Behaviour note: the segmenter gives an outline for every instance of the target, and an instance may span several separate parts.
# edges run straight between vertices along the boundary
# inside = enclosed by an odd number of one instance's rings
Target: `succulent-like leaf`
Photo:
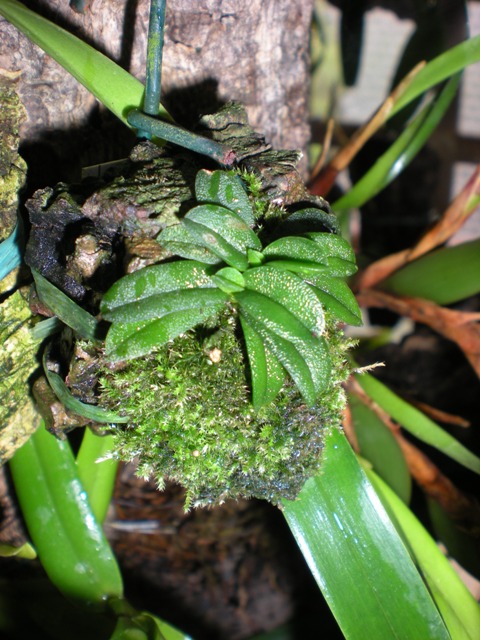
[[[227,208],[240,216],[248,226],[252,226],[255,222],[252,206],[247,193],[240,177],[221,170],[212,171],[202,170],[197,173],[195,185],[195,191],[198,202],[217,204]]]
[[[325,259],[326,266],[328,267],[330,275],[336,277],[348,277],[356,273],[358,269],[355,263],[343,259],[338,257],[329,257]]]
[[[325,325],[324,309],[318,298],[308,285],[298,276],[291,272],[278,270],[265,265],[260,267],[247,270],[244,275],[245,284],[248,289],[258,292],[280,304],[299,320],[303,323],[306,328],[315,336],[323,334]]]
[[[326,228],[335,233],[339,233],[339,227],[337,217],[333,214],[320,209],[311,207],[297,211],[284,220],[278,228],[278,233],[283,236],[290,235],[298,236],[306,232],[317,231],[321,232]]]
[[[245,286],[245,280],[243,275],[238,270],[231,267],[226,267],[216,272],[216,274],[212,276],[212,279],[219,288],[226,293],[231,294],[244,290]]]
[[[115,313],[120,313],[120,309],[134,303],[143,302],[148,298],[160,294],[183,289],[206,288],[213,288],[215,285],[206,271],[205,265],[193,260],[191,261],[180,261],[150,266],[123,277],[112,286],[103,297],[101,305],[101,311],[104,317],[109,320],[118,319]],[[142,305],[138,305],[139,314]],[[135,319],[128,319],[129,323]],[[139,321],[142,318],[134,318]]]
[[[248,248],[260,251],[262,247],[260,241],[256,235],[239,215],[222,206],[211,204],[197,206],[188,213],[182,221],[191,235],[194,242],[202,244],[228,264],[242,271],[248,267],[247,252]]]
[[[160,245],[169,251],[173,254],[189,260],[195,260],[207,264],[218,264],[222,261],[218,256],[213,253],[202,244],[195,243],[186,227],[182,224],[177,224],[166,228],[161,232],[157,239]]]
[[[288,310],[280,304],[265,296],[260,293],[246,289],[236,295],[240,312],[265,341],[272,352],[279,360],[295,382],[307,403],[314,404],[318,395],[326,390],[330,381],[331,369],[331,364],[327,346],[324,339],[320,336],[313,336],[303,323]]]
[[[307,280],[313,284],[313,290],[326,309],[327,309],[339,320],[354,326],[358,326],[362,324],[361,312],[355,297],[345,281],[340,278],[327,275],[320,275],[307,278]]]
[[[277,239],[266,247],[263,251],[264,256],[268,259],[276,257],[283,259],[293,259],[299,261],[303,261],[324,264],[327,257],[332,255],[331,251],[325,249],[318,243],[309,238],[301,237],[288,236]]]
[[[116,323],[112,325],[107,335],[105,345],[107,358],[113,362],[125,359],[132,359],[149,354],[152,350],[159,347],[199,324],[203,323],[220,311],[227,298],[225,294],[223,300],[198,308],[186,309],[169,314],[159,319],[134,323]]]
[[[352,247],[347,240],[337,234],[322,232],[307,232],[304,235],[315,242],[319,246],[320,246],[327,256],[328,257],[337,257],[347,261],[355,263],[356,259],[355,254]]]
[[[114,309],[107,315],[111,321],[125,323],[135,322],[137,323],[146,320],[158,319],[170,314],[189,309],[196,308],[201,308],[212,305],[221,304],[225,301],[225,294],[220,289],[214,288],[183,288],[172,291],[153,295],[138,302],[133,302]]]
[[[240,315],[240,321],[242,326],[248,358],[250,371],[252,392],[252,403],[255,409],[268,404],[274,400],[281,388],[285,377],[285,371],[279,361],[268,348],[260,335],[243,315]]]

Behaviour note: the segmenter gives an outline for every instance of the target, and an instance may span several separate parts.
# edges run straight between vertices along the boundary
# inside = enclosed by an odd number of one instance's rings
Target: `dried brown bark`
[[[309,135],[307,119],[308,65],[308,36],[313,0],[252,0],[248,2],[229,0],[169,0],[167,8],[162,85],[169,106],[176,116],[186,121],[212,111],[220,103],[234,100],[245,104],[252,125],[277,148],[305,148]],[[80,161],[84,164],[120,157],[131,142],[129,137],[123,142],[117,125],[110,125],[110,118],[101,112],[94,98],[59,66],[4,20],[0,18],[0,74],[15,80],[16,88],[27,110],[28,118],[20,131],[30,166],[35,161],[47,165],[53,161],[61,175]],[[67,0],[30,0],[29,6],[87,40],[143,80],[149,5],[149,0],[90,0],[83,14],[74,13]],[[43,152],[43,162],[37,157]]]

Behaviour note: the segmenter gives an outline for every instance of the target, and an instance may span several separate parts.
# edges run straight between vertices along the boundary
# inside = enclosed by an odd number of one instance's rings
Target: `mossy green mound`
[[[117,426],[114,433],[116,456],[122,460],[138,462],[138,474],[145,477],[154,477],[161,489],[166,478],[172,480],[187,488],[186,507],[218,504],[228,498],[249,497],[263,498],[277,505],[284,498],[295,499],[306,479],[319,471],[324,433],[339,425],[345,401],[341,383],[349,373],[344,354],[349,344],[332,322],[328,322],[326,335],[331,351],[333,374],[328,392],[312,407],[307,406],[296,388],[287,382],[274,402],[255,412],[250,403],[248,374],[242,346],[235,332],[236,319],[234,315],[225,314],[216,330],[190,331],[150,356],[130,361],[122,371],[106,372],[102,378],[101,403],[132,417],[128,427]]]

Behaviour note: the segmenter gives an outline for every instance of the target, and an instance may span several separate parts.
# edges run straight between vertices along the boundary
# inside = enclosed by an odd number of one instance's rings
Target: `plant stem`
[[[158,115],[161,96],[161,81],[162,61],[164,38],[164,28],[166,4],[166,0],[151,0],[149,23],[146,75],[145,91],[144,113],[154,116]]]
[[[157,119],[143,113],[137,109],[133,109],[128,113],[127,120],[130,125],[142,131],[146,131],[150,136],[154,136],[162,139],[208,157],[225,166],[231,166],[236,160],[236,152],[231,148],[209,139],[190,132],[184,129],[166,122]]]

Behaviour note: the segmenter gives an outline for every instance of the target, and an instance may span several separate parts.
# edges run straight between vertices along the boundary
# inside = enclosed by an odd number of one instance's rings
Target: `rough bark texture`
[[[223,102],[234,100],[246,105],[251,124],[277,148],[305,148],[309,133],[306,116],[306,101],[308,89],[308,34],[313,0],[253,0],[247,3],[234,0],[170,0],[167,9],[163,74],[164,95],[169,107],[176,117],[187,124],[202,114],[210,112]],[[0,74],[17,80],[17,90],[27,110],[28,118],[21,130],[24,151],[32,171],[32,160],[42,164],[37,182],[46,184],[48,165],[57,167],[62,178],[80,162],[87,164],[121,156],[124,151],[116,123],[112,124],[109,116],[101,113],[93,97],[53,61],[4,20],[0,18]],[[113,58],[143,81],[149,0],[90,0],[83,14],[74,13],[67,0],[31,0],[28,5],[79,35]],[[104,140],[110,127],[110,142]]]

